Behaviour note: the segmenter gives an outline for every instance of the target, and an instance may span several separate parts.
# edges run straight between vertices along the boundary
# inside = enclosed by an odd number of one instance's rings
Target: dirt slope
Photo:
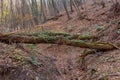
[[[65,46],[66,45],[40,44],[35,45],[17,44],[9,45],[1,43],[0,46],[0,74],[0,80],[120,80],[120,51],[118,50],[109,51],[105,52],[104,51],[98,52],[96,50],[95,54],[88,55],[85,60],[85,64],[87,68],[85,71],[81,70],[81,66],[79,61],[80,57],[79,58],[80,54],[86,49],[83,49],[75,47]],[[105,8],[102,9],[100,5],[96,7],[90,5],[85,8],[87,9],[82,10],[82,15],[89,15],[86,17],[92,19],[89,21],[85,19],[81,20],[78,20],[75,12],[70,15],[73,17],[71,20],[67,21],[66,14],[61,17],[56,21],[48,21],[47,23],[40,25],[28,30],[27,29],[19,31],[15,31],[14,33],[30,32],[47,31],[49,30],[58,32],[78,33],[85,35],[92,34],[96,34],[99,30],[99,28],[106,28],[109,23],[113,18],[108,17],[109,13],[110,5],[113,3],[108,3]],[[120,37],[116,32],[116,24],[111,24],[111,28],[108,29],[105,36],[101,37],[100,41],[116,42],[120,41]],[[120,20],[120,16],[118,16],[114,19]],[[107,10],[107,13],[103,13],[106,12]]]

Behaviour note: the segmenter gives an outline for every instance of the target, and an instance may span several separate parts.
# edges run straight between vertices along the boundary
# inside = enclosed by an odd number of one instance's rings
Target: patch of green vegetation
[[[56,35],[61,36],[59,35],[65,36],[69,36],[69,34],[64,32],[54,32],[48,31],[50,32],[43,32],[43,34],[51,36],[58,36]]]
[[[104,27],[102,26],[97,25],[96,27],[95,25],[96,30],[99,31],[104,29]]]
[[[40,33],[40,34],[34,37],[34,38],[37,42],[38,39],[39,41],[42,40],[45,42],[53,42],[54,40],[58,40],[62,38],[63,37],[58,35],[54,36],[46,35],[49,33],[44,34],[46,33]],[[52,32],[52,34],[53,34],[53,33]]]
[[[41,65],[43,63],[38,62],[37,58],[35,56],[31,56],[31,63],[35,65]]]
[[[100,44],[95,42],[91,44],[96,46],[98,45],[101,46],[104,44]]]
[[[96,42],[92,42],[94,43],[90,43],[95,46],[99,46],[108,45],[106,43]]]
[[[51,36],[43,34],[41,36],[40,34],[38,38],[35,39],[37,39],[41,38],[42,39],[46,42],[50,42],[58,39],[61,37],[55,36]]]
[[[28,44],[28,46],[32,49],[36,48],[35,47],[35,44]]]
[[[89,37],[90,36],[90,32],[87,32],[83,34],[82,37]]]
[[[58,36],[64,36],[62,37],[69,36],[69,34],[68,33],[56,32],[50,32],[46,31],[48,32],[42,32],[31,34],[32,35],[37,38],[36,39],[38,38],[36,37],[41,37],[47,39],[51,37],[55,37],[54,38]]]
[[[80,63],[86,58],[80,57],[79,57],[76,61],[76,63]]]
[[[23,56],[19,54],[15,54],[15,55],[11,57],[11,58],[13,62],[17,62],[22,64],[26,63],[26,62]]]
[[[44,36],[44,40],[47,42],[53,41],[55,38],[55,37]]]
[[[86,44],[86,42],[82,40],[70,40],[73,42],[77,44]]]
[[[33,34],[33,35],[37,33],[33,32],[30,32],[29,34]]]

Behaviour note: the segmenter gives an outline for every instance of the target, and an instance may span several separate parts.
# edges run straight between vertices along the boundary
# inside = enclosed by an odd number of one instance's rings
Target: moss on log
[[[95,39],[97,39],[97,37],[93,35],[85,35],[75,34],[71,34],[63,32],[52,32],[48,31],[50,32],[46,32],[32,33],[26,33],[18,34],[16,35],[27,36],[38,36],[42,35],[51,36],[55,36],[53,37],[59,36],[67,38],[71,40],[73,39],[82,40]],[[13,34],[14,34],[14,33],[13,32]]]
[[[96,52],[93,50],[84,50],[84,51],[80,56],[80,57],[84,58],[88,55],[93,54]]]
[[[59,35],[63,35],[62,33],[54,33],[50,34],[46,33],[42,33],[44,34],[34,35],[36,34],[32,35],[33,36],[26,34],[28,35],[24,34],[25,35],[16,34],[4,35],[0,36],[0,42],[3,42],[8,44],[11,43],[20,43],[35,44],[43,43],[50,44],[58,44],[72,46],[83,48],[95,49],[102,50],[108,50],[115,49],[117,48],[112,45],[108,43],[98,42],[85,42],[85,41],[72,38],[68,38],[70,34],[64,34],[64,35],[65,36],[61,36]],[[53,34],[56,36],[51,35]]]

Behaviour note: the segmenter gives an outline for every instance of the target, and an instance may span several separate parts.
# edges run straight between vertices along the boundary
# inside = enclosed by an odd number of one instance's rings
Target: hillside
[[[111,8],[112,3],[106,3],[106,7],[105,8],[101,8],[101,6],[94,7],[94,5],[92,5],[88,0],[87,7],[84,8],[86,9],[81,10],[81,15],[85,17],[84,18],[79,20],[77,16],[75,10],[71,15],[72,19],[68,20],[66,15],[65,12],[61,13],[62,15],[56,20],[50,20],[45,23],[36,26],[32,28],[28,28],[5,33],[3,34],[32,34],[42,32],[58,32],[72,34],[78,34],[87,36],[92,35],[96,35],[100,37],[97,39],[88,39],[84,41],[89,42],[107,42],[107,43],[112,45],[116,47],[116,49],[112,50],[104,51],[106,50],[100,50],[70,46],[58,44],[43,44],[45,43],[37,44],[32,44],[16,43],[8,44],[4,43],[0,43],[0,80],[120,80],[120,46],[113,45],[114,44],[120,44],[120,11],[118,11],[119,15],[114,16],[114,8]],[[88,53],[89,54],[84,55],[87,51],[88,51]],[[89,53],[91,50],[92,52]]]

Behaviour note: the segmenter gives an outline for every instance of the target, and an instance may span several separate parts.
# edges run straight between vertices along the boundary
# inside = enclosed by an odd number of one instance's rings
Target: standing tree
[[[67,15],[69,21],[71,18],[71,17],[67,8],[66,0],[62,0],[63,5]]]
[[[40,0],[40,5],[41,11],[40,9],[41,12],[41,16],[40,14],[41,22],[43,18],[43,22],[46,22],[47,20],[45,13],[45,8],[44,7],[45,3],[44,0]],[[44,3],[44,4],[43,5],[43,3]]]

